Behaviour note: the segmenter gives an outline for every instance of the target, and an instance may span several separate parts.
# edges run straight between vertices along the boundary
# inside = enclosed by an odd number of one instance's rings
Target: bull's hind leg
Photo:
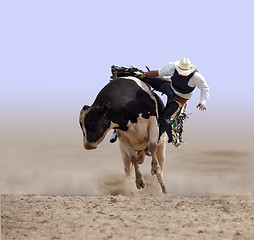
[[[159,129],[157,124],[157,120],[155,117],[151,117],[149,124],[149,137],[148,148],[152,155],[151,169],[151,173],[152,175],[156,174],[158,180],[161,186],[163,194],[164,193],[166,193],[166,189],[164,181],[162,174],[162,172],[163,162],[161,167],[159,161],[158,163],[157,154],[157,144],[159,132]]]
[[[165,134],[161,136],[160,142],[157,146],[157,158],[161,169],[162,175],[163,177],[163,171],[165,158],[166,144],[166,133],[163,133]]]

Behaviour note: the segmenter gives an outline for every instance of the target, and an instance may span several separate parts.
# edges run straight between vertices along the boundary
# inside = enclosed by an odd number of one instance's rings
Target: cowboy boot
[[[168,138],[168,142],[169,144],[172,140],[172,127],[171,125],[174,121],[171,120],[171,117],[175,112],[178,109],[179,105],[177,102],[173,101],[168,103],[167,104],[161,115],[161,116],[159,120],[160,127],[159,128],[159,138],[160,140],[160,136],[166,131],[167,134],[169,139]]]
[[[172,140],[172,129],[171,125],[173,122],[172,120],[168,119],[161,119],[163,118],[159,119],[159,125],[160,123],[159,130],[159,140],[161,136],[166,130],[166,132],[168,136],[168,143],[172,142],[173,138]]]
[[[117,139],[117,133],[115,129],[110,139],[110,143],[114,143]]]

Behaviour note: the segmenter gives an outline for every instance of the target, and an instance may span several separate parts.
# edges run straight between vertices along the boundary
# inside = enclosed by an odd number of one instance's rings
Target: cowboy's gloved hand
[[[199,103],[197,106],[198,109],[199,107],[199,110],[204,111],[206,110],[206,106],[205,108],[204,104]]]

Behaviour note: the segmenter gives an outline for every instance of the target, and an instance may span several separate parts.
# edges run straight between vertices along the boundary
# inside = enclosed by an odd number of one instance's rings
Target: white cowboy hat
[[[174,62],[175,67],[178,73],[183,76],[187,76],[191,74],[196,68],[196,66],[192,64],[191,63],[189,59],[188,58],[184,58],[179,61]]]

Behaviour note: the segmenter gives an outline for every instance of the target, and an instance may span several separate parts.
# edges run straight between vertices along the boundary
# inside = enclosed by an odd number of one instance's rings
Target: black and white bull
[[[123,160],[125,173],[129,175],[133,165],[135,170],[136,180],[136,185],[138,189],[146,187],[141,173],[138,166],[144,161],[145,151],[148,147],[152,157],[151,168],[151,174],[156,175],[164,193],[166,192],[166,188],[164,182],[162,173],[165,156],[165,150],[166,138],[165,134],[162,135],[158,144],[159,129],[157,121],[159,113],[163,110],[163,103],[159,97],[153,94],[147,85],[135,77],[122,77],[114,80],[107,84],[98,94],[92,106],[84,106],[80,113],[80,123],[83,133],[84,148],[89,150],[94,149],[100,144],[110,129],[117,129],[118,138],[120,143],[120,148]]]

